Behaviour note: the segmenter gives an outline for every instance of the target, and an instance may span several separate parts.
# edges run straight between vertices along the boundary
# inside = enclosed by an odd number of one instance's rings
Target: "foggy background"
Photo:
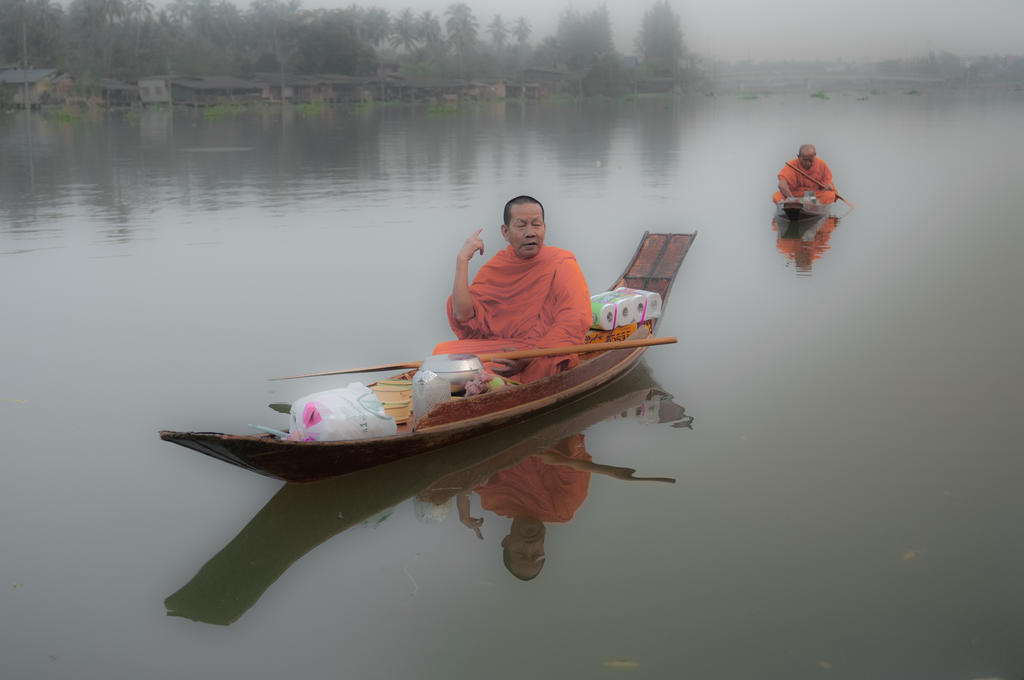
[[[687,49],[700,55],[727,60],[824,60],[837,59],[867,61],[923,55],[931,51],[950,51],[964,56],[1019,53],[1023,52],[1024,4],[1021,0],[979,0],[970,3],[945,0],[819,0],[811,4],[803,0],[693,0],[686,2],[675,0],[669,3],[680,17]],[[478,21],[482,39],[493,14],[500,14],[507,22],[523,15],[533,27],[530,44],[535,46],[542,38],[555,33],[558,17],[568,6],[585,13],[603,4],[599,1],[521,0],[515,3],[468,1]],[[654,0],[606,0],[617,50],[631,55],[643,15],[653,4]],[[350,0],[304,0],[303,8],[341,8],[356,4],[364,8],[379,7],[393,14],[407,7],[417,11],[432,10],[444,22],[444,10],[452,3],[441,0],[372,0],[354,3]]]

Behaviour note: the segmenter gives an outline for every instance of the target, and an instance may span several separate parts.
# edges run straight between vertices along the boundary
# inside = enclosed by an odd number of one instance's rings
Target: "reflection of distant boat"
[[[642,407],[646,422],[672,422],[688,425],[691,419],[654,380],[643,363],[619,379],[583,399],[524,422],[431,453],[320,482],[284,485],[228,545],[210,559],[186,585],[164,600],[168,614],[225,626],[240,618],[293,563],[334,536],[369,519],[428,488],[446,476],[464,469],[494,461],[497,466],[511,465],[605,419],[618,415],[640,417]]]
[[[838,217],[825,214],[810,218],[790,221],[783,216],[777,216],[773,222],[773,226],[777,231],[777,248],[795,267],[799,274],[809,275],[815,261],[821,258],[830,248],[830,238],[839,221]]]

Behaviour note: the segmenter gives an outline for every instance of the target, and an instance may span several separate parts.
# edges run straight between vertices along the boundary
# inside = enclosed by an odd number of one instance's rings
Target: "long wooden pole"
[[[500,359],[520,359],[580,353],[625,349],[675,343],[679,340],[675,337],[653,337],[619,342],[603,342],[545,348],[540,348],[481,354],[476,356],[483,362]],[[361,373],[416,368],[420,367],[421,361],[413,361],[329,371],[273,378],[268,379],[274,381],[352,373]]]
[[[826,186],[824,183],[798,168],[794,166],[789,162],[787,160],[786,165],[800,174],[816,183],[823,188]],[[836,197],[848,204],[851,209],[855,209],[854,204],[842,196],[836,190]]]

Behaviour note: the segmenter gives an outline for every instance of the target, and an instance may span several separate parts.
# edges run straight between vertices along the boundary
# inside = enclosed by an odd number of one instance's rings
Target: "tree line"
[[[477,79],[506,77],[526,67],[568,70],[577,74],[592,94],[618,94],[636,76],[625,73],[622,56],[615,51],[606,5],[586,12],[570,7],[561,13],[555,34],[537,39],[525,17],[495,14],[482,21],[465,2],[450,4],[443,12],[403,10],[393,14],[381,8],[352,5],[343,9],[305,9],[298,0],[254,0],[244,11],[228,0],[174,0],[159,11],[149,0],[72,0],[66,9],[53,0],[0,0],[0,66],[61,69],[85,84],[109,78],[131,81],[145,75],[170,74],[249,76],[258,72],[284,72],[298,74],[337,73],[372,76],[384,61],[397,63],[403,75]],[[656,0],[646,12],[634,45],[644,75],[678,79],[685,52],[681,22],[666,0]]]

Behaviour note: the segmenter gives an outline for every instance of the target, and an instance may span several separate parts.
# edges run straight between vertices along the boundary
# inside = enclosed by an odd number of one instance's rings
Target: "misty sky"
[[[839,58],[862,61],[925,55],[930,50],[955,52],[962,55],[1024,54],[1024,0],[734,0],[669,0],[682,22],[687,47],[702,55],[730,60],[829,59]],[[466,0],[476,15],[482,30],[498,12],[508,21],[524,15],[535,29],[530,43],[554,32],[559,14],[570,5],[584,12],[599,6],[601,0],[519,0],[513,3],[494,0]],[[606,0],[618,51],[632,54],[634,41],[643,14],[655,0]],[[429,9],[441,16],[451,0],[366,0],[355,2],[364,7],[378,6],[394,13],[408,7],[418,11]],[[305,9],[344,7],[353,4],[353,0],[301,0]],[[246,0],[235,0],[239,8],[247,6]]]

